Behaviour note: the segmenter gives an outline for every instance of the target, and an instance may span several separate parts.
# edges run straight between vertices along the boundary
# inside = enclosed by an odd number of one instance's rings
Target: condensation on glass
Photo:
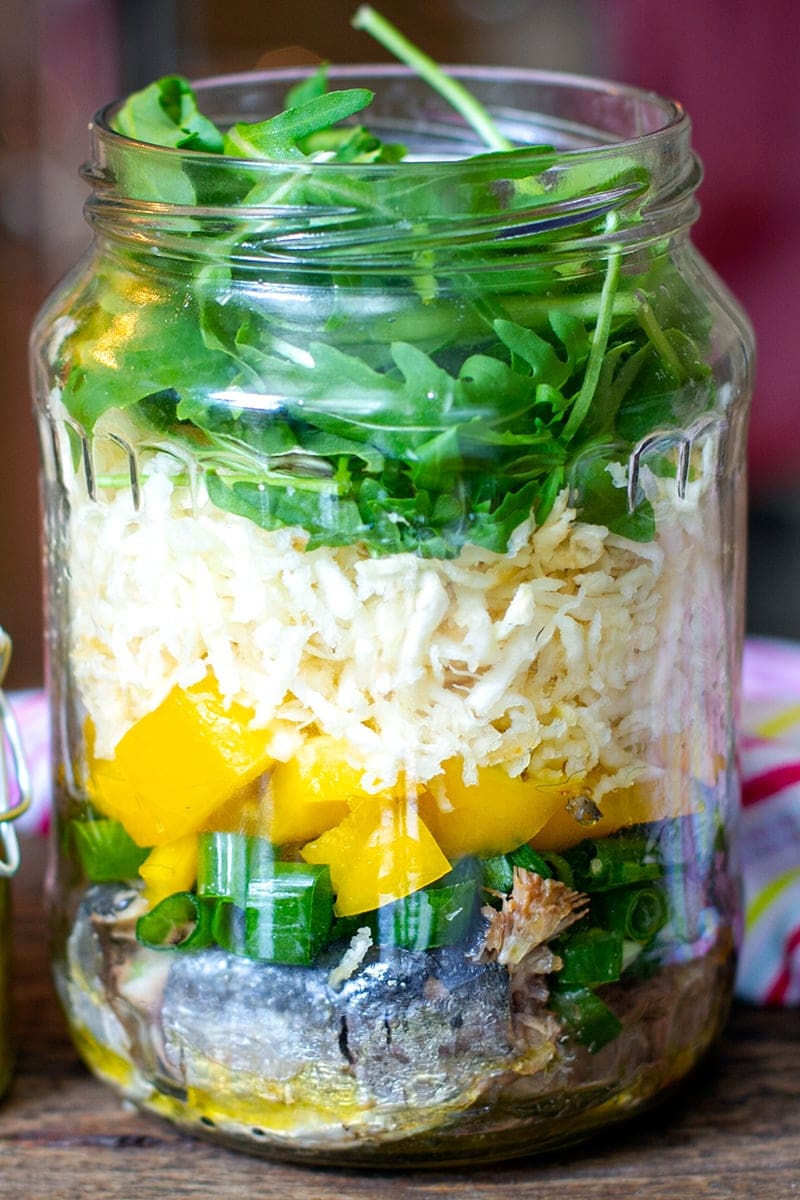
[[[463,77],[513,140],[538,149],[485,156],[453,115],[402,68],[335,71],[335,86],[371,86],[370,127],[410,151],[397,165],[263,164],[141,146],[94,122],[88,213],[95,245],[43,308],[34,336],[34,365],[44,469],[58,856],[55,977],[76,1043],[95,1073],[142,1108],[252,1152],[329,1164],[462,1163],[545,1150],[633,1113],[683,1078],[719,1033],[729,1002],[738,926],[735,733],[742,626],[744,448],[753,343],[746,319],[689,241],[699,171],[681,108],[632,89],[533,72],[468,70]],[[206,82],[198,92],[202,109],[223,125],[280,110],[292,73]]]

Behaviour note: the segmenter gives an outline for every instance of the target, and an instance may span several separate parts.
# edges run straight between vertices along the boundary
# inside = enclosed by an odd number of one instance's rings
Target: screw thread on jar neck
[[[578,258],[606,247],[632,248],[686,229],[697,215],[694,193],[702,173],[690,146],[690,122],[679,105],[634,88],[546,72],[451,67],[491,110],[499,126],[520,148],[510,154],[488,154],[425,84],[402,66],[341,68],[330,71],[334,87],[371,84],[377,97],[364,118],[385,141],[400,141],[409,148],[405,160],[391,164],[254,161],[146,145],[112,131],[114,106],[98,115],[93,125],[92,159],[83,172],[93,189],[86,216],[99,235],[125,245],[128,250],[193,262],[229,260],[237,266],[313,272],[347,269],[383,277],[418,270],[421,256],[431,256],[437,275],[455,275],[481,268],[516,269],[528,262]],[[235,121],[258,119],[280,110],[286,91],[303,73],[282,71],[207,80],[196,85],[199,106],[223,127]]]

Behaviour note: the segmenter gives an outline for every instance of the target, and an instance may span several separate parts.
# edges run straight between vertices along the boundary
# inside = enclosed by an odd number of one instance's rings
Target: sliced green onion
[[[276,849],[267,839],[228,832],[212,832],[200,834],[198,850],[198,875],[197,890],[199,895],[212,899],[229,900],[241,907],[245,901],[250,880],[268,877],[275,863]]]
[[[643,838],[622,838],[583,841],[566,854],[572,869],[575,887],[585,892],[600,892],[660,878],[663,874],[663,867],[654,856],[648,842]]]
[[[467,936],[476,915],[479,885],[487,886],[484,876],[486,862],[466,856],[447,874],[433,884],[399,900],[390,902],[376,910],[335,920],[331,936],[332,941],[350,940],[359,928],[369,927],[375,944],[418,951],[456,944]]]
[[[494,893],[498,893],[502,896],[510,895],[513,885],[513,867],[507,855],[498,855],[484,861],[483,884],[483,889]]]
[[[554,877],[562,883],[571,888],[577,887],[572,867],[569,861],[564,857],[554,852],[548,851],[542,851],[541,856],[550,870],[550,877]]]
[[[558,953],[564,963],[558,977],[559,985],[598,985],[618,980],[622,970],[623,939],[620,933],[599,928],[591,928],[570,934],[559,944]]]
[[[309,964],[328,939],[333,919],[333,895],[328,867],[276,862],[276,848],[266,839],[235,833],[204,833],[200,839],[198,870],[198,894],[214,904],[212,933],[214,942],[230,952],[263,961],[297,964]]]
[[[268,839],[260,837],[248,837],[246,850],[248,887],[252,881],[257,880],[271,878],[279,855],[278,848],[271,843]]]
[[[460,864],[436,883],[383,906],[371,915],[377,944],[415,951],[429,950],[459,943],[468,935],[475,914],[481,867],[473,860],[463,860]]]
[[[227,951],[241,957],[247,956],[246,947],[245,924],[245,910],[231,900],[220,898],[212,905],[212,940],[214,944]]]
[[[309,965],[328,940],[332,926],[334,898],[328,866],[274,862],[257,878],[250,878],[243,908],[233,902],[224,900],[218,902],[213,925],[214,938],[221,947],[231,952],[261,961],[298,965]]]
[[[605,926],[617,932],[625,939],[643,944],[649,942],[666,923],[668,912],[667,902],[662,890],[647,884],[614,889],[600,898],[592,910],[601,915]]]
[[[224,832],[201,833],[198,840],[197,892],[200,897],[219,900],[226,899],[243,904],[246,895],[247,881],[247,838],[239,834]]]
[[[494,856],[483,861],[483,887],[485,891],[502,895],[509,895],[513,887],[513,872],[515,867],[533,872],[544,878],[552,878],[553,871],[543,857],[526,843],[507,854]],[[497,903],[497,897],[489,896],[490,903]]]
[[[128,834],[120,822],[108,819],[99,819],[88,821],[74,820],[70,822],[72,836],[83,870],[91,883],[115,882],[135,879],[142,864],[150,852],[148,848],[139,847]]]
[[[560,986],[551,992],[550,1006],[576,1040],[587,1047],[590,1053],[596,1053],[618,1036],[622,1027],[621,1022],[606,1004],[587,987],[565,988]]]
[[[212,916],[211,905],[192,893],[178,892],[167,897],[136,922],[136,936],[138,941],[149,948],[158,950],[167,949],[194,950],[210,946],[212,938]]]
[[[546,861],[544,857],[527,844],[523,844],[507,856],[512,865],[535,873],[544,878],[552,878],[553,871]]]

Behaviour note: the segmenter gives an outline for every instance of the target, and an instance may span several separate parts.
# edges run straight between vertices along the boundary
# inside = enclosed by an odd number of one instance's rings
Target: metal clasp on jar
[[[719,414],[709,414],[701,417],[686,429],[669,429],[657,430],[637,443],[630,454],[627,472],[627,497],[628,511],[632,513],[637,508],[641,487],[640,479],[642,466],[649,455],[664,454],[677,450],[676,478],[676,492],[679,500],[685,500],[690,479],[693,450],[707,438],[719,437],[724,423]]]
[[[19,846],[12,822],[26,811],[31,801],[31,783],[18,726],[8,701],[0,687],[0,878],[10,877],[19,867]],[[5,677],[11,655],[11,643],[4,631],[0,628],[0,686]],[[8,765],[9,756],[14,779],[16,783],[16,803],[10,804],[11,792]]]
[[[130,442],[127,438],[110,431],[89,433],[78,421],[70,417],[57,418],[49,413],[40,418],[45,473],[69,493],[72,477],[82,477],[89,499],[97,502],[103,490],[109,490],[113,496],[121,489],[129,489],[134,511],[138,512],[142,506],[142,486],[148,468],[141,461],[142,453],[165,456],[184,474],[193,504],[197,505],[197,487],[202,471],[192,456],[167,440]]]
[[[675,427],[657,429],[639,440],[631,447],[620,441],[601,442],[591,445],[574,460],[569,469],[570,502],[580,508],[585,501],[587,475],[599,464],[606,467],[615,487],[624,491],[624,510],[632,515],[653,492],[654,476],[671,489],[674,500],[682,503],[688,501],[691,484],[697,484],[702,493],[720,472],[727,424],[723,414],[713,412],[701,415],[685,428]],[[662,469],[654,469],[660,460]]]

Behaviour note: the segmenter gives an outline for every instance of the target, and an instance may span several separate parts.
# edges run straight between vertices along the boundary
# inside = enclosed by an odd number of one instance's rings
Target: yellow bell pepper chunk
[[[362,803],[339,824],[304,847],[300,854],[309,863],[329,865],[333,887],[337,895],[335,910],[338,916],[348,916],[373,910],[388,902],[402,898],[436,880],[450,871],[450,864],[416,810],[416,805],[404,797],[381,796]]]
[[[242,788],[236,790],[222,806],[214,811],[204,823],[201,832],[228,832],[269,839],[270,802],[269,797],[269,777],[265,775],[255,779]]]
[[[461,760],[453,759],[445,763],[443,787],[448,808],[437,802],[433,795],[426,796],[422,803],[423,814],[444,853],[452,860],[471,854],[490,856],[507,853],[531,839],[575,795],[580,794],[580,784],[571,781],[567,783],[560,777],[511,778],[501,766],[489,766],[478,769],[478,782],[474,785],[464,784]]]
[[[145,897],[153,907],[172,893],[191,890],[196,880],[198,854],[197,845],[197,835],[193,833],[174,841],[154,848],[141,866],[139,872],[145,883]]]
[[[120,821],[136,843],[142,846],[164,845],[202,828],[210,814],[245,784],[266,770],[272,761],[267,751],[269,730],[249,730],[252,711],[234,703],[226,708],[213,675],[189,689],[174,688],[158,708],[144,717],[123,736],[112,760],[97,759],[89,752],[89,796],[100,812]]]
[[[598,803],[601,814],[600,820],[589,825],[579,823],[564,807],[556,812],[532,838],[532,845],[539,850],[561,852],[588,838],[606,837],[630,826],[679,817],[700,810],[702,803],[696,790],[690,796],[688,788],[672,791],[663,780],[643,782],[607,793]]]
[[[310,840],[343,821],[350,809],[369,797],[361,785],[362,772],[347,761],[344,743],[328,735],[309,738],[291,760],[276,766],[271,779],[271,797],[272,805],[268,837],[276,845]]]

